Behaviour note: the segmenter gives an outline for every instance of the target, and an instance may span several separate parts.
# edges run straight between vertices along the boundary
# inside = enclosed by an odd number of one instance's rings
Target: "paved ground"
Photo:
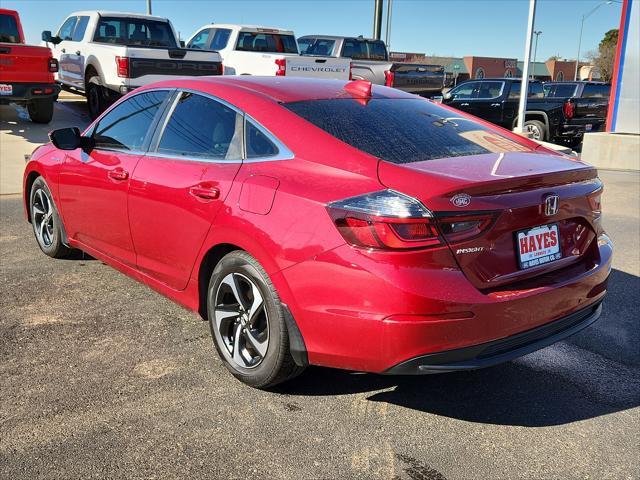
[[[503,366],[476,372],[420,377],[383,377],[316,368],[273,392],[254,391],[231,378],[215,355],[206,322],[100,262],[79,256],[69,260],[52,260],[39,252],[28,223],[23,222],[20,201],[16,196],[0,197],[0,479],[109,477],[274,478],[498,479],[505,478],[640,478],[640,330],[637,325],[640,291],[640,178],[637,174],[603,172],[607,227],[617,246],[609,298],[601,321],[571,339]]]

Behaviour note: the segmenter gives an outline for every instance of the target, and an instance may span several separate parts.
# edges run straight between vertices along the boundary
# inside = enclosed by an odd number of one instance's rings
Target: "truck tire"
[[[545,125],[541,122],[537,120],[526,120],[524,124],[524,129],[531,134],[531,139],[542,141],[546,141],[546,132]]]
[[[38,99],[29,101],[27,105],[27,109],[31,119],[35,123],[48,124],[52,120],[54,108],[54,97]]]
[[[109,97],[110,97],[108,89],[103,86],[99,76],[92,76],[86,81],[85,88],[87,102],[90,118],[94,120],[105,110],[107,109],[110,104]]]

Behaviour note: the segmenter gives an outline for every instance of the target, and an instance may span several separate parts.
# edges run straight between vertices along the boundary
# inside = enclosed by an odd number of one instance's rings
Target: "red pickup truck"
[[[25,45],[25,39],[17,11],[0,8],[0,104],[14,103],[26,106],[32,121],[38,123],[48,123],[52,120],[54,102],[60,90],[54,79],[54,73],[58,71],[58,61],[53,57],[50,49],[45,47]]]

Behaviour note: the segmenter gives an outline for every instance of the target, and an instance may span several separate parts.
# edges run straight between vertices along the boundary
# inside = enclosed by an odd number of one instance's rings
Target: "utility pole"
[[[611,5],[615,0],[605,0],[597,5],[590,11],[587,13],[582,15],[577,55],[575,68],[574,79],[575,81],[579,80],[578,75],[579,64],[581,51],[581,44],[583,33],[584,23],[586,19],[590,16],[599,8],[604,5]],[[619,1],[615,1],[615,3],[620,3]]]
[[[373,34],[373,38],[378,40],[381,39],[382,19],[382,13],[383,7],[382,0],[374,0],[374,11]]]
[[[524,60],[519,103],[517,125],[514,131],[520,134],[524,134],[524,124],[528,92],[529,74],[531,55],[532,40],[534,29],[535,20],[536,0],[530,0],[528,24],[525,49],[525,56]]]
[[[151,0],[147,0],[146,2],[147,6],[147,15],[151,15],[152,13],[152,11]]]
[[[531,76],[532,80],[535,76],[535,71],[537,55],[538,39],[539,35],[541,35],[543,31],[536,31],[532,32],[536,35],[534,51],[533,65],[534,63],[533,71]]]
[[[390,51],[390,32],[391,28],[392,6],[392,1],[394,0],[388,0],[387,5],[387,9],[386,30],[386,34],[385,41],[387,48],[388,51]]]

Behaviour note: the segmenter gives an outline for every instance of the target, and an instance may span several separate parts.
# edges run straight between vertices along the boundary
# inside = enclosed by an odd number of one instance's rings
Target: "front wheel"
[[[30,194],[30,209],[31,221],[36,239],[41,250],[47,255],[54,258],[62,258],[69,255],[71,249],[64,245],[63,240],[63,228],[61,220],[49,189],[46,183],[42,177],[38,177],[33,183]]]
[[[282,305],[275,289],[264,269],[251,255],[242,251],[235,251],[226,255],[216,266],[210,280],[208,292],[208,318],[215,346],[226,367],[233,375],[244,383],[256,388],[268,388],[297,376],[305,369],[295,364],[289,349],[289,338]]]
[[[47,124],[52,120],[54,109],[54,97],[38,99],[29,101],[27,105],[27,109],[31,119],[35,123]]]

